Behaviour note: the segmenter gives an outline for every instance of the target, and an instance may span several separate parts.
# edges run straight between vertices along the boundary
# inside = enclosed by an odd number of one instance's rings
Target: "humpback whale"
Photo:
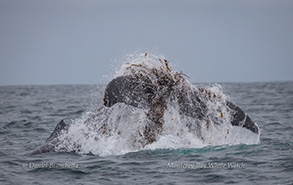
[[[141,73],[136,72],[131,75],[125,75],[117,77],[111,81],[110,81],[105,90],[104,105],[110,107],[119,102],[137,107],[148,108],[147,118],[151,121],[146,125],[144,133],[146,144],[154,142],[158,133],[162,131],[164,122],[163,117],[168,102],[176,101],[179,106],[179,113],[193,118],[199,121],[205,121],[208,125],[211,119],[216,120],[208,116],[207,99],[217,101],[216,95],[205,89],[201,88],[197,88],[188,84],[188,81],[183,77],[183,73],[174,73],[169,66],[167,60],[161,61],[166,70],[147,69],[147,74],[145,71]],[[226,106],[231,116],[231,125],[236,126],[243,127],[257,134],[259,133],[258,126],[251,119],[241,108],[229,101],[226,101]],[[145,68],[147,66],[131,64],[134,66],[140,68]],[[222,112],[218,115],[223,117]],[[191,124],[186,126],[191,127]]]
[[[143,147],[154,142],[164,129],[165,120],[164,115],[166,110],[170,104],[177,104],[179,115],[185,116],[193,119],[185,125],[190,131],[196,133],[200,139],[202,127],[208,129],[211,124],[219,125],[223,124],[222,118],[226,117],[230,120],[230,124],[237,127],[241,127],[259,135],[259,129],[257,125],[240,107],[229,101],[225,100],[217,94],[205,88],[198,88],[186,80],[187,75],[173,71],[168,61],[159,59],[158,63],[154,65],[150,65],[143,63],[126,63],[123,67],[123,72],[112,79],[106,86],[104,96],[103,105],[97,112],[104,108],[110,108],[119,103],[124,104],[145,110],[146,119],[146,123],[139,133],[139,141]],[[53,132],[46,141],[45,144],[29,154],[38,154],[57,151],[60,143],[60,135],[67,132],[70,126],[62,120],[58,123]],[[109,128],[107,124],[103,123],[97,129],[99,134],[105,134]],[[217,108],[211,113],[210,105],[225,107],[221,109]],[[64,150],[70,152],[78,152],[78,146],[77,149]]]

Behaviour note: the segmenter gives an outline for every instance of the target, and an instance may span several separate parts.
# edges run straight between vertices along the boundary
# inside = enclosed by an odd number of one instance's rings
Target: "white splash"
[[[174,149],[181,148],[199,148],[211,145],[226,145],[249,144],[255,144],[259,142],[259,135],[243,128],[231,125],[231,115],[226,107],[226,103],[227,97],[223,92],[220,85],[209,86],[203,89],[199,89],[184,79],[184,85],[191,89],[196,89],[206,95],[205,102],[208,109],[208,121],[199,121],[194,118],[179,114],[179,106],[177,101],[168,102],[167,107],[164,113],[164,121],[163,130],[158,137],[156,142],[144,146],[140,143],[142,130],[147,122],[147,118],[146,114],[148,110],[127,105],[123,103],[117,103],[111,107],[104,107],[100,110],[95,112],[85,112],[82,117],[73,121],[67,133],[60,136],[61,143],[57,146],[57,150],[76,151],[82,153],[91,153],[102,156],[115,155],[119,155],[144,149],[149,149],[170,148]],[[129,75],[133,73],[141,73],[150,74],[149,71],[155,69],[167,74],[173,78],[175,73],[171,72],[167,65],[164,65],[164,57],[144,54],[130,56],[126,62],[115,75],[114,78],[123,75]],[[186,125],[194,125],[200,125],[195,129],[189,129]],[[151,80],[155,78],[150,75]],[[140,66],[140,71],[136,69]]]

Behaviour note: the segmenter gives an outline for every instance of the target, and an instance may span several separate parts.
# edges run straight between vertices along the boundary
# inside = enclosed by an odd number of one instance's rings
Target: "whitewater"
[[[63,133],[59,136],[60,142],[57,147],[56,151],[74,151],[85,154],[90,153],[101,156],[116,155],[120,155],[146,149],[167,149],[190,148],[200,148],[208,146],[248,144],[255,144],[259,143],[260,134],[256,134],[244,128],[233,126],[231,124],[231,115],[226,106],[227,97],[223,92],[220,85],[213,85],[203,88],[199,88],[189,82],[185,74],[176,72],[171,66],[166,59],[161,56],[150,55],[146,54],[139,54],[132,57],[122,65],[121,69],[117,71],[113,78],[128,75],[136,75],[136,78],[143,77],[148,78],[154,82],[157,80],[155,74],[160,73],[168,78],[176,81],[179,91],[190,91],[190,89],[198,91],[203,91],[205,95],[204,99],[208,112],[208,120],[199,120],[189,116],[179,114],[179,106],[176,100],[169,100],[163,113],[163,126],[162,131],[158,134],[155,142],[145,145],[140,142],[143,129],[146,125],[148,121],[147,115],[149,111],[142,105],[137,107],[123,103],[118,103],[108,107],[101,105],[94,111],[87,111],[79,118],[73,120],[68,131]],[[189,128],[188,125],[192,125],[193,128]]]

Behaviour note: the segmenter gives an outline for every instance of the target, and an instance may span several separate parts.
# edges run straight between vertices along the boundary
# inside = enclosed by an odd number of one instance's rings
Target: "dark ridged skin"
[[[57,125],[52,133],[47,139],[45,143],[45,145],[41,146],[32,152],[28,154],[33,155],[44,153],[51,152],[55,152],[55,147],[58,143],[59,141],[58,137],[61,133],[63,131],[67,131],[69,127],[68,123],[67,125],[62,119]]]
[[[255,122],[253,122],[249,116],[239,107],[232,103],[228,101],[227,100],[227,105],[230,109],[234,111],[233,118],[231,124],[234,126],[241,126],[257,134],[259,133],[259,131],[258,127]]]

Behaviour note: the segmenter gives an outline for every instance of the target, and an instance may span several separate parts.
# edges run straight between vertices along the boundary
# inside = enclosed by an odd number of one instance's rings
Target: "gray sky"
[[[162,54],[173,63],[176,64],[176,69],[189,75],[192,82],[241,82],[293,80],[293,0],[229,0],[177,0],[151,0],[147,1],[139,0],[111,1],[77,0],[0,0],[0,85],[37,84],[60,84],[107,83],[108,79],[103,77],[113,73],[115,68],[119,68],[125,54],[132,54],[138,51],[143,52]]]

